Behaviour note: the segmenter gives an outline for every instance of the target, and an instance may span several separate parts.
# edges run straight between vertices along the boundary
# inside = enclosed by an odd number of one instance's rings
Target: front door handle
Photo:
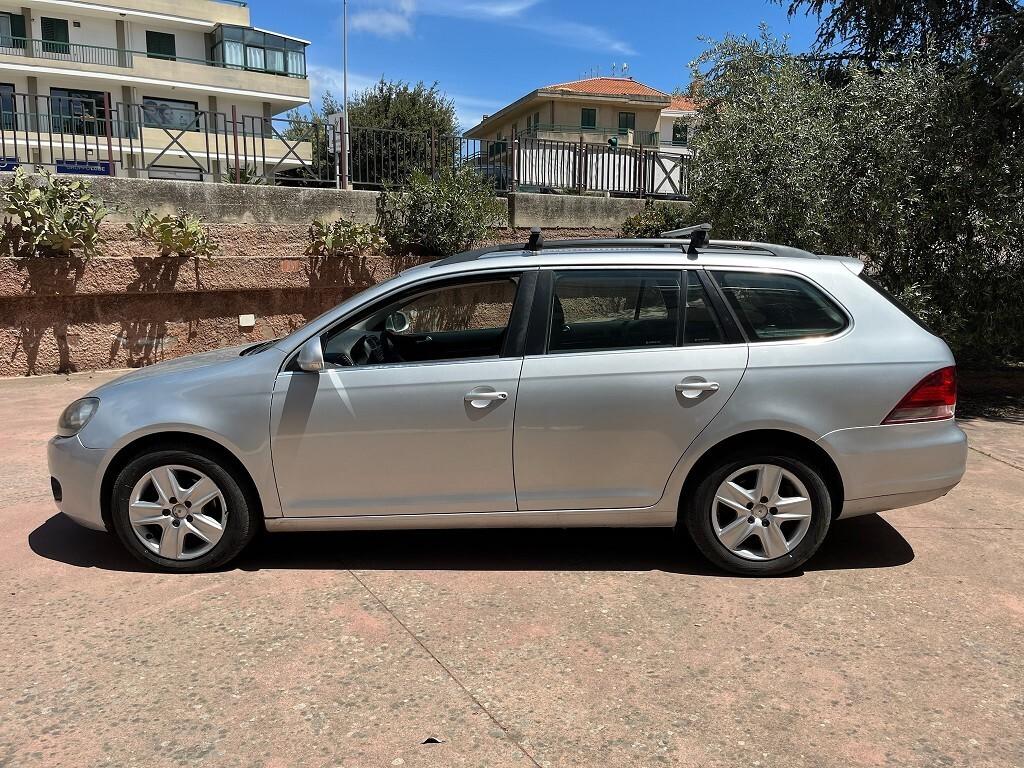
[[[490,403],[504,401],[508,399],[508,393],[500,391],[472,391],[466,394],[464,398],[465,402],[476,408],[486,408]]]
[[[703,393],[716,392],[721,388],[718,382],[710,382],[703,379],[694,378],[692,379],[687,379],[675,385],[675,391],[684,397],[693,399],[700,397]]]

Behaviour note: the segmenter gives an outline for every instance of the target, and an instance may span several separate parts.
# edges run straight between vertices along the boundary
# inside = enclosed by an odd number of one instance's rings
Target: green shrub
[[[498,223],[503,207],[496,198],[489,182],[468,167],[442,170],[435,181],[421,172],[415,172],[404,189],[385,188],[377,199],[377,226],[390,247],[396,250],[411,249],[428,255],[447,256],[467,249],[487,235],[488,229]]]
[[[314,220],[309,229],[309,244],[306,250],[307,255],[320,257],[350,255],[360,253],[383,251],[388,245],[376,226],[356,223],[342,218],[331,223],[321,220]]]
[[[628,238],[654,238],[661,237],[662,233],[687,226],[687,211],[681,206],[674,206],[663,203],[649,201],[643,210],[639,213],[626,219],[621,226],[621,237]]]
[[[95,254],[99,241],[99,225],[109,212],[91,195],[89,182],[83,180],[58,177],[44,169],[40,186],[19,166],[10,184],[2,188],[2,204],[5,215],[1,242],[4,252],[19,256],[67,256],[77,250],[87,257]]]
[[[135,222],[127,225],[130,231],[142,239],[156,244],[162,256],[176,255],[183,257],[201,256],[212,257],[218,249],[218,245],[198,216],[181,209],[175,214],[158,217],[148,209],[137,216]]]
[[[266,182],[266,178],[257,172],[256,168],[246,164],[238,168],[238,183],[245,185],[264,185]],[[222,183],[236,183],[236,168],[228,163],[226,172],[221,177]]]

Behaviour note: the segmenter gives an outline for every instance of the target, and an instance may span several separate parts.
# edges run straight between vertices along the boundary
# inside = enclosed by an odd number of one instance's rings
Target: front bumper
[[[827,434],[818,441],[834,459],[842,477],[845,491],[843,518],[923,503],[938,498],[960,482],[966,469],[967,437],[953,419],[940,421],[841,429]]]
[[[60,486],[54,485],[55,501],[59,510],[79,524],[95,530],[106,530],[99,503],[100,467],[106,452],[101,449],[91,449],[84,446],[77,435],[69,438],[54,437],[49,441],[47,450],[50,475]],[[56,500],[58,486],[60,491],[60,500]]]

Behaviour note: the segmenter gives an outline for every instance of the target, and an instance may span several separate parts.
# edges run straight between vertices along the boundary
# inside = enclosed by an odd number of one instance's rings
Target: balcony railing
[[[566,124],[545,124],[541,123],[530,127],[523,132],[524,136],[537,137],[543,133],[550,133],[580,135],[597,134],[607,136],[628,136],[632,133],[635,143],[646,146],[657,145],[660,140],[660,134],[656,131],[638,131],[634,129],[615,128]]]
[[[60,60],[114,67],[130,67],[132,52],[99,46],[17,37],[0,37],[0,54],[15,55],[54,60]]]
[[[0,40],[0,54],[21,56],[104,66],[131,68],[135,56],[183,62],[207,66],[306,79],[306,74],[291,73],[227,63],[220,61],[154,53],[75,43],[69,43],[29,38],[2,36]]]

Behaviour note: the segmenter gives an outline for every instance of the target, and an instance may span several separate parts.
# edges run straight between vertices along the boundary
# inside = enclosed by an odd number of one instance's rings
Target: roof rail
[[[678,249],[692,256],[699,255],[700,250],[743,250],[769,256],[820,259],[820,256],[804,250],[788,246],[752,241],[706,240],[710,224],[703,224],[695,227],[672,231],[659,238],[610,238],[545,240],[540,228],[533,228],[527,243],[493,245],[455,255],[433,262],[430,267],[463,263],[498,254],[519,252],[524,256],[532,256],[544,251],[585,249],[590,248],[661,248]],[[686,232],[690,236],[671,237],[678,232]]]

